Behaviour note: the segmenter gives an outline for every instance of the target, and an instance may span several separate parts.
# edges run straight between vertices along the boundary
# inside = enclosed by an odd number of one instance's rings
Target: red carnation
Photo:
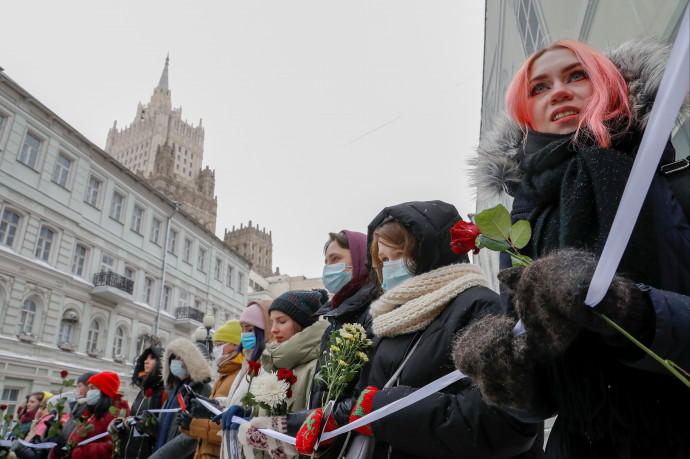
[[[292,398],[292,392],[291,388],[288,388],[286,392],[286,398],[288,399]]]
[[[144,393],[146,398],[150,398],[153,394],[153,390],[151,389],[146,389],[145,393]]]
[[[451,245],[453,252],[459,255],[472,251],[475,255],[479,253],[479,250],[476,246],[476,239],[482,233],[474,223],[470,222],[460,221],[450,230],[451,236]]]
[[[291,370],[289,370],[282,368],[277,371],[277,376],[278,380],[283,380],[287,381],[290,385],[293,385],[297,380],[298,379],[294,376],[294,372]]]
[[[253,377],[258,376],[259,372],[261,368],[261,364],[258,362],[256,362],[249,360],[248,361],[249,368],[248,373],[250,377]]]
[[[69,374],[68,371],[64,370],[62,371],[61,371],[60,375],[62,379],[65,379],[68,375]]]
[[[0,405],[0,411],[5,411],[8,407],[8,405],[4,404],[2,405]]]

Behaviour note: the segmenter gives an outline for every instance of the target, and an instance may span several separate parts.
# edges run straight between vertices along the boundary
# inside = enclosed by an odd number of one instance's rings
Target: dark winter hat
[[[316,311],[329,300],[328,293],[322,289],[315,289],[313,290],[299,290],[289,291],[281,295],[274,300],[269,308],[269,315],[272,310],[276,310],[285,313],[303,328],[305,328],[315,323],[317,319]]]
[[[120,383],[120,379],[116,373],[106,371],[97,374],[91,377],[87,382],[88,384],[92,384],[97,387],[102,393],[111,398],[114,398],[119,388]]]
[[[88,379],[97,374],[97,372],[93,372],[89,371],[91,372],[86,372],[81,375],[77,380],[77,384],[82,383],[83,385],[87,385]]]

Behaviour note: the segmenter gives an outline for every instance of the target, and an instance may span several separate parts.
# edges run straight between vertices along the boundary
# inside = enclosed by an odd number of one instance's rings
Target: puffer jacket
[[[163,359],[163,377],[166,388],[166,401],[163,408],[168,409],[179,408],[178,394],[182,394],[186,405],[190,400],[182,390],[183,385],[189,385],[194,392],[205,397],[210,396],[211,388],[209,382],[211,378],[211,367],[195,344],[186,338],[179,338],[174,340],[166,347]],[[197,441],[180,432],[176,413],[162,413],[159,422],[159,427],[157,448],[150,458],[159,459],[175,458],[179,459],[192,458],[196,452]],[[188,377],[182,381],[170,372],[170,365],[173,355],[181,358],[188,370]]]
[[[493,130],[480,141],[473,177],[480,196],[502,198],[506,193],[514,197],[511,215],[513,221],[528,219],[537,229],[525,253],[535,258],[558,248],[580,247],[599,255],[606,239],[651,110],[671,47],[647,37],[626,43],[607,54],[627,81],[633,114],[628,134],[614,132],[612,147],[607,149],[588,144],[571,147],[571,154],[558,164],[551,160],[553,151],[562,154],[568,137],[528,132],[526,143],[521,128],[504,114],[496,121]],[[559,413],[546,449],[547,458],[610,457],[689,457],[690,447],[686,434],[690,426],[686,414],[690,407],[685,389],[648,356],[632,362],[616,358],[621,354],[593,338],[581,337],[564,355],[538,369],[546,389],[540,392],[543,405],[551,408],[524,415],[536,419]],[[690,325],[690,225],[662,176],[656,174],[618,270],[637,282],[652,285],[648,294],[655,318],[649,329],[649,347],[663,357],[674,359],[681,366],[690,359],[689,329]],[[596,217],[584,218],[584,212],[577,212],[579,221],[569,217],[568,206],[588,204],[587,211]],[[555,171],[564,177],[555,192],[544,190],[540,184],[552,184]],[[680,117],[681,123],[690,113],[690,95],[685,98]],[[673,161],[674,150],[669,142],[661,163]],[[532,167],[542,158],[553,163],[549,169]],[[511,310],[509,294],[503,294],[504,304]],[[509,260],[502,256],[501,267],[509,266]],[[686,151],[676,153],[676,159],[688,156]],[[548,201],[539,198],[551,194]],[[558,169],[568,167],[565,173]]]

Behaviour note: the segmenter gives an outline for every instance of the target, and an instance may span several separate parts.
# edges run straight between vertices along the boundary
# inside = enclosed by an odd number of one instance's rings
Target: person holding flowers
[[[127,459],[137,459],[148,458],[153,452],[158,431],[157,418],[152,414],[148,413],[148,410],[161,408],[165,391],[162,375],[162,369],[163,349],[156,346],[149,346],[137,358],[135,362],[131,380],[131,384],[140,389],[131,407],[131,417],[118,424],[121,430],[122,442],[120,457]]]
[[[377,290],[380,295],[370,306],[375,337],[357,387],[358,397],[342,402],[354,407],[348,419],[331,419],[305,423],[297,436],[298,450],[303,454],[310,454],[323,422],[328,422],[327,431],[402,398],[453,370],[453,364],[450,353],[454,334],[483,315],[501,313],[499,296],[488,288],[488,282],[479,268],[468,263],[467,255],[455,255],[450,246],[450,230],[461,218],[454,206],[440,201],[405,203],[383,209],[369,225],[370,264],[377,280]],[[476,389],[461,381],[410,406],[359,429],[362,433],[375,436],[374,458],[487,457],[541,457],[542,423],[525,423],[487,406]],[[406,363],[397,377],[392,378],[407,357]]]
[[[658,172],[653,179],[617,270],[622,276],[615,277],[604,300],[593,309],[583,303],[606,239],[618,237],[610,231],[618,209],[670,54],[670,46],[649,38],[627,42],[606,55],[584,43],[564,39],[534,53],[518,71],[505,96],[509,118],[504,117],[480,144],[474,179],[484,196],[510,194],[514,199],[510,217],[513,223],[524,219],[531,224],[532,238],[520,252],[536,261],[525,268],[510,268],[510,258],[503,254],[501,280],[510,290],[505,303],[516,310],[527,332],[513,337],[514,318],[489,318],[469,328],[455,347],[455,359],[459,369],[472,377],[491,403],[524,418],[542,419],[559,414],[545,449],[548,458],[613,457],[690,457],[690,405],[689,388],[592,312],[603,312],[654,352],[687,369],[690,363],[690,224],[665,178]],[[674,161],[674,147],[668,142],[662,156],[661,165]],[[687,117],[689,97],[685,97],[681,113]],[[502,374],[501,385],[491,383]]]
[[[240,372],[243,360],[239,347],[241,340],[242,327],[238,320],[233,319],[228,321],[216,330],[213,336],[213,355],[217,365],[219,377],[214,384],[210,396],[211,400],[220,397],[227,397],[231,386]],[[198,440],[194,459],[215,459],[220,457],[221,436],[219,436],[220,426],[211,421],[212,413],[195,399],[190,401],[188,413],[181,415],[183,419],[180,424],[181,431],[190,437]]]
[[[262,434],[258,429],[267,427],[285,433],[287,432],[286,416],[288,410],[300,410],[306,408],[322,337],[329,324],[325,321],[319,321],[316,312],[329,300],[326,290],[296,290],[283,293],[273,301],[269,309],[271,331],[276,341],[267,345],[261,357],[262,373],[255,379],[250,391],[254,401],[260,401],[266,405],[274,405],[271,413],[263,409],[247,423],[240,425],[238,436],[241,444],[268,452],[271,457],[284,457],[296,454],[295,448],[286,448],[284,444]],[[261,384],[262,378],[273,379],[271,372],[276,373],[277,382],[284,381],[285,390],[267,390],[278,385],[269,385],[264,392]],[[283,406],[286,411],[277,416],[265,417],[275,413],[275,406]],[[276,394],[273,398],[264,396],[263,392]]]

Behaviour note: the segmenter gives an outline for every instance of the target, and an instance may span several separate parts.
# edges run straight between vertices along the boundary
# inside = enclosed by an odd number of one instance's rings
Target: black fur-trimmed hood
[[[519,125],[508,116],[504,110],[495,117],[493,129],[484,135],[480,140],[476,156],[469,160],[470,170],[470,184],[477,187],[477,196],[484,200],[495,200],[521,181],[522,174],[515,157],[525,134]],[[652,107],[671,52],[672,44],[663,43],[654,38],[646,37],[625,42],[613,50],[604,53],[620,71],[628,84],[630,105],[633,113],[631,128],[643,131],[648,122]],[[690,115],[690,94],[685,97],[678,120],[682,124]]]
[[[172,386],[180,380],[170,373],[170,361],[173,354],[181,358],[184,363],[193,382],[205,383],[210,381],[212,369],[197,346],[191,341],[185,338],[178,338],[169,343],[165,350],[163,361],[163,376],[166,387]]]
[[[162,379],[163,357],[164,351],[162,348],[155,346],[150,346],[143,351],[136,359],[132,375],[132,385],[136,386],[142,389],[155,389],[163,385]],[[156,364],[153,371],[143,380],[138,375],[144,371],[144,362],[149,355],[153,355],[156,359]]]

